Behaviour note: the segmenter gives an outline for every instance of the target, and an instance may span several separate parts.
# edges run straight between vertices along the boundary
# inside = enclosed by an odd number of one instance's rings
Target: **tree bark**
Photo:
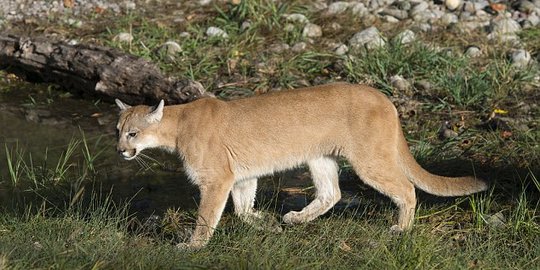
[[[154,103],[163,98],[167,104],[185,103],[207,95],[202,85],[198,82],[187,79],[181,80],[163,75],[155,65],[147,60],[106,47],[91,45],[72,45],[62,42],[52,42],[45,39],[20,37],[8,35],[0,35],[0,69],[13,73],[32,82],[54,83],[73,93],[80,94],[87,94],[117,98],[129,104]]]

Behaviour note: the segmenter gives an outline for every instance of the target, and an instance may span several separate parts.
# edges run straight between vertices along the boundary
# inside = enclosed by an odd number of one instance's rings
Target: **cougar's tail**
[[[486,190],[488,186],[484,181],[474,177],[469,176],[465,177],[447,177],[431,174],[420,166],[413,157],[402,134],[401,136],[398,149],[404,171],[411,182],[417,187],[428,193],[440,196],[459,196],[466,195]]]

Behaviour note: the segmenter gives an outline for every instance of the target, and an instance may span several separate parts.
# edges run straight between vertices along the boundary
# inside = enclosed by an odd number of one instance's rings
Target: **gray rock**
[[[411,96],[412,94],[411,88],[412,88],[410,83],[400,75],[395,75],[391,77],[390,78],[390,82],[393,87],[398,91],[396,92],[402,93],[408,96]]]
[[[521,27],[519,23],[513,19],[511,18],[496,18],[491,21],[491,25],[492,33],[505,34],[513,34],[518,32],[521,31]]]
[[[283,17],[288,21],[295,23],[305,24],[309,22],[308,18],[305,15],[297,13],[294,13],[290,14],[285,14]]]
[[[290,49],[290,46],[288,44],[284,43],[278,43],[276,44],[272,44],[269,48],[270,51],[276,53],[281,53],[285,51]]]
[[[217,37],[225,39],[228,38],[228,34],[223,30],[222,29],[217,27],[211,26],[212,27],[208,27],[206,31],[206,35],[210,37]]]
[[[423,1],[419,2],[411,8],[410,15],[413,16],[419,13],[424,12],[429,9],[429,5],[426,1]]]
[[[133,41],[133,36],[129,33],[125,32],[121,32],[123,33],[120,33],[113,38],[113,40],[124,43],[129,43]]]
[[[459,20],[457,15],[453,13],[445,13],[440,19],[440,23],[444,26],[449,26],[447,25],[458,23]]]
[[[472,58],[480,57],[482,54],[482,53],[481,49],[477,46],[472,45],[467,47],[464,53],[465,56]]]
[[[322,31],[321,27],[315,24],[309,23],[307,24],[306,24],[302,32],[302,36],[310,38],[322,37]]]
[[[349,50],[349,48],[344,44],[340,44],[342,45],[336,46],[338,47],[334,49],[334,53],[337,55],[345,55]]]
[[[329,5],[326,12],[327,15],[337,15],[342,13],[345,12],[350,5],[350,3],[342,1],[336,1],[338,2],[334,2]]]
[[[452,11],[457,9],[462,3],[462,1],[460,0],[445,0],[445,5],[448,9]]]
[[[358,48],[363,46],[369,49],[371,49],[383,46],[386,44],[385,40],[381,36],[379,31],[376,27],[372,26],[364,30],[355,34],[349,41],[349,45],[354,48]]]
[[[523,68],[527,66],[531,63],[531,56],[529,52],[523,49],[519,49],[511,52],[511,58],[512,66],[518,68]]]
[[[164,54],[168,56],[169,57],[174,58],[175,55],[183,51],[182,50],[181,46],[176,42],[174,41],[168,41],[159,47],[159,52]]]
[[[249,27],[250,29],[252,24],[249,20],[247,21],[242,22],[240,29],[240,31],[244,32],[245,31],[249,29]]]
[[[303,42],[299,42],[295,44],[294,44],[292,48],[291,49],[292,51],[297,53],[305,51],[307,47],[307,43]]]
[[[400,43],[403,44],[407,44],[411,43],[416,40],[416,35],[413,31],[409,30],[405,30],[397,35],[396,34],[395,41]]]
[[[350,9],[352,14],[357,17],[363,17],[369,13],[369,11],[363,3],[359,2],[351,4]]]
[[[404,10],[401,10],[393,8],[386,8],[379,14],[384,15],[389,15],[398,19],[403,20],[408,18],[408,12]]]
[[[502,212],[496,212],[498,213],[491,215],[487,215],[489,216],[485,217],[486,223],[490,226],[496,228],[500,228],[505,226],[506,222],[506,218]]]
[[[397,23],[401,21],[397,18],[389,15],[385,15],[384,18],[385,21],[389,23]]]
[[[287,23],[289,24],[285,24],[285,26],[283,28],[284,31],[287,32],[294,32],[296,28],[293,24]]]

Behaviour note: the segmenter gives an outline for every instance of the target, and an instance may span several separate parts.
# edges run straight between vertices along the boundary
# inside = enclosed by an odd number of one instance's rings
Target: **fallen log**
[[[187,79],[179,80],[175,78],[166,76],[152,63],[144,59],[107,47],[92,45],[71,45],[64,42],[54,42],[40,38],[31,38],[8,35],[0,35],[0,70],[5,70],[31,82],[40,82],[56,84],[67,90],[76,94],[105,96],[120,99],[130,104],[153,103],[163,99],[169,104],[185,103],[210,94],[206,93],[202,85],[198,82]]]

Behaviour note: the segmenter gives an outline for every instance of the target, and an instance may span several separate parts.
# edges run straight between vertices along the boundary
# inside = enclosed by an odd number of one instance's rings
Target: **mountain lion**
[[[201,248],[209,241],[220,218],[230,192],[234,205],[235,213],[243,220],[249,222],[261,216],[253,209],[258,177],[306,164],[310,170],[316,191],[315,199],[300,211],[292,211],[284,215],[283,221],[288,224],[308,222],[325,213],[337,203],[341,197],[338,181],[337,157],[345,157],[364,182],[392,199],[399,209],[398,223],[390,229],[397,231],[409,230],[413,222],[416,202],[414,186],[434,195],[445,196],[459,196],[486,190],[486,183],[473,177],[444,177],[431,174],[420,167],[410,152],[403,134],[396,109],[385,95],[369,86],[338,83],[293,90],[289,90],[231,101],[224,101],[214,98],[204,98],[184,105],[164,106],[163,100],[156,106],[130,106],[117,99],[116,102],[121,111],[117,126],[118,132],[117,152],[126,160],[133,160],[143,149],[155,147],[180,154],[190,180],[199,187],[201,196],[195,229],[189,243],[180,243],[178,247]]]

